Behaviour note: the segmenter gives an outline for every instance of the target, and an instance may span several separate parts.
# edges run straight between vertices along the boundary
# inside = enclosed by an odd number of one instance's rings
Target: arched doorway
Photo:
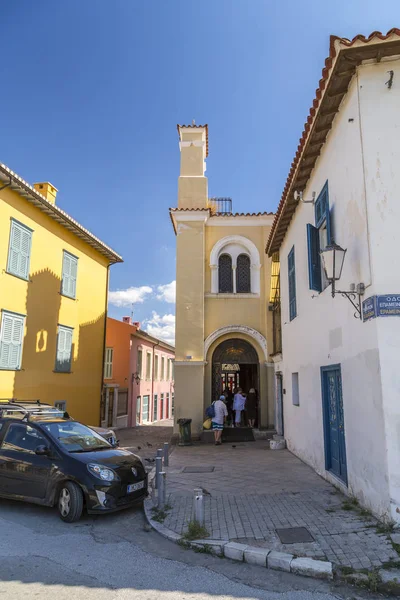
[[[248,342],[242,339],[233,338],[224,341],[219,344],[214,351],[212,358],[212,400],[216,399],[226,389],[233,391],[234,388],[240,386],[244,392],[248,392],[252,387],[259,391],[259,361],[257,353],[254,347]]]

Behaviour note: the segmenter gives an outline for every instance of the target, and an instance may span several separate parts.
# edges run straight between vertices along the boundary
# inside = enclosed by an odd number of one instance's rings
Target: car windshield
[[[42,423],[42,428],[46,430],[54,439],[70,453],[77,452],[89,452],[104,449],[108,449],[112,447],[104,438],[91,429],[78,422],[72,421],[63,421],[61,422]]]

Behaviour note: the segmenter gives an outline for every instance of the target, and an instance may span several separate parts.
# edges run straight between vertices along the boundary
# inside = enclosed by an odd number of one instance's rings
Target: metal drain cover
[[[280,539],[281,543],[285,544],[306,543],[310,542],[314,542],[314,539],[309,531],[304,527],[297,527],[293,528],[275,529]]]
[[[212,466],[188,466],[183,469],[184,474],[185,473],[209,473],[214,471],[216,467]]]

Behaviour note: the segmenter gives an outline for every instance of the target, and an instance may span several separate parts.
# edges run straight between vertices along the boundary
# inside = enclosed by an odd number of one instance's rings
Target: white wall
[[[281,273],[283,362],[274,367],[283,373],[285,435],[289,448],[326,478],[336,483],[336,478],[325,470],[325,464],[320,367],[341,363],[348,478],[348,491],[377,514],[388,517],[389,509],[389,497],[386,452],[384,441],[385,426],[383,418],[378,335],[381,324],[374,320],[365,323],[353,317],[354,309],[348,300],[339,295],[332,299],[330,287],[319,294],[309,288],[306,224],[315,224],[313,204],[299,204],[280,250]],[[328,179],[330,206],[333,210],[333,232],[335,241],[348,250],[339,289],[348,290],[351,283],[371,283],[365,189],[357,77],[354,78],[340,108],[304,194],[304,199],[310,199],[313,191],[318,194]],[[295,244],[297,318],[289,322],[287,256]],[[291,372],[299,372],[300,406],[293,406],[291,395]],[[375,292],[368,286],[366,297]]]

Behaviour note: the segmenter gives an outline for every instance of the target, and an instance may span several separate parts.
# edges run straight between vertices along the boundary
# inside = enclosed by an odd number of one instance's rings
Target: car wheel
[[[60,517],[63,521],[70,523],[77,521],[80,519],[83,509],[83,496],[80,487],[75,483],[68,481],[63,484],[60,491],[58,501],[58,509]]]

